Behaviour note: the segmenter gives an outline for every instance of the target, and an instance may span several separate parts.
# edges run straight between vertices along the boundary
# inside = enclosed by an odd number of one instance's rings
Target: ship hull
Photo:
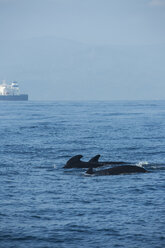
[[[22,94],[18,95],[0,95],[0,102],[1,100],[4,101],[28,101],[28,95],[26,94]]]

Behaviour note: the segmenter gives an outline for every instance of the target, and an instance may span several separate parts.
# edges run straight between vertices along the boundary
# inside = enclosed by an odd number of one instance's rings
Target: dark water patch
[[[144,151],[143,154],[148,156],[149,154],[149,156],[152,155],[164,155],[165,153],[165,151],[156,151],[158,152],[154,151],[156,152],[150,151]]]
[[[134,112],[128,113],[127,111],[126,113],[120,112],[116,113],[112,113],[108,112],[110,113],[105,113],[104,112],[103,117],[109,116],[107,117],[116,116],[114,117],[118,116],[122,116],[120,117],[126,116],[124,117],[129,116],[133,116],[136,115],[134,116],[143,115],[143,113],[140,113],[136,112],[138,113]]]
[[[33,215],[35,216],[30,216],[33,218],[41,219],[41,216]]]
[[[10,176],[17,176],[21,173],[18,171],[16,171],[8,168],[4,168],[2,169],[4,170],[0,169],[0,176],[5,176],[5,175],[9,177]]]
[[[125,147],[119,147],[118,152],[122,152],[124,150],[131,150],[129,151],[134,150],[138,150],[136,151],[141,150],[141,147],[135,146],[127,146]]]
[[[20,127],[21,130],[30,129],[35,129],[39,128],[39,125],[31,125],[33,126],[28,126]]]
[[[39,169],[47,169],[49,171],[54,171],[54,169],[57,169],[57,166],[51,165],[49,166],[37,166],[34,168]]]
[[[151,136],[153,137],[147,136],[149,137],[134,137],[134,139],[144,140],[147,139],[153,141],[151,140],[156,140],[156,141],[160,140],[164,140],[165,138],[165,136],[157,136],[155,137]]]
[[[0,217],[3,216],[3,217],[8,216],[7,214],[3,213],[0,212]]]

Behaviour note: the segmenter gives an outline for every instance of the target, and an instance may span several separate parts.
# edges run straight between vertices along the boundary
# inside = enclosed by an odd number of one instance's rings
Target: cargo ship
[[[6,84],[4,81],[1,85],[0,83],[0,100],[7,101],[28,101],[28,94],[21,94],[20,91],[19,86],[17,82],[13,82],[10,84]]]

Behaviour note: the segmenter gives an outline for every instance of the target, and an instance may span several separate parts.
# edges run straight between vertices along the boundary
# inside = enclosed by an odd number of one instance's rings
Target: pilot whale
[[[125,174],[140,173],[144,173],[148,172],[147,170],[141,167],[133,165],[120,165],[122,166],[118,166],[111,168],[97,171],[93,171],[93,168],[92,167],[87,170],[86,174],[91,174],[89,175],[93,174],[98,176],[109,175],[114,175]]]
[[[99,161],[100,155],[99,154],[91,158],[88,162],[93,163],[99,163],[103,166],[104,165],[110,165],[113,164],[111,165],[120,164],[129,164],[127,162],[117,161],[100,161],[102,162]]]
[[[104,166],[104,164],[93,161],[91,163],[90,161],[86,162],[79,160],[84,156],[80,155],[75,155],[77,156],[74,156],[70,159],[69,159],[63,168],[88,168],[92,167],[95,168],[102,166]]]

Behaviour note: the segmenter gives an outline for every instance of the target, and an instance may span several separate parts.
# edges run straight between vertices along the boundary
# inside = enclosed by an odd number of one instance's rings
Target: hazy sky
[[[156,46],[165,44],[165,0],[0,0],[0,40],[6,40],[10,41],[15,40],[26,40],[39,37],[56,37],[84,43],[91,46],[110,46],[114,45],[123,46],[149,46],[154,45]],[[54,88],[58,91],[58,86],[54,84]],[[132,74],[131,81],[134,81],[134,75]],[[72,95],[71,94],[66,97],[72,99]],[[26,81],[26,76],[20,79]],[[102,99],[104,99],[104,91],[102,94]],[[12,74],[10,76],[6,75],[7,78],[11,78]],[[133,64],[137,58],[133,58]],[[122,90],[122,82],[119,88]],[[108,87],[112,90],[112,84]],[[49,92],[46,93],[49,100]],[[8,71],[10,75],[10,67],[8,68]],[[2,81],[2,74],[0,74],[0,78]],[[160,61],[162,67],[163,60]],[[148,69],[152,71],[152,66]],[[161,80],[165,82],[165,77]],[[151,81],[151,86],[155,84]],[[35,79],[33,82],[35,88]],[[77,99],[74,96],[73,94],[73,99]],[[159,53],[155,56],[159,57]],[[34,60],[32,56],[30,60]],[[97,94],[93,98],[97,98]],[[126,94],[123,98],[127,98]],[[1,56],[1,63],[3,59]],[[122,67],[120,71],[124,70]],[[71,77],[69,81],[72,81]],[[59,89],[59,95],[61,94]],[[78,87],[82,85],[77,85]]]
[[[165,42],[165,0],[0,0],[0,33],[1,39],[19,39],[39,36],[52,35],[59,37],[67,38],[84,42],[110,44],[152,44]]]

